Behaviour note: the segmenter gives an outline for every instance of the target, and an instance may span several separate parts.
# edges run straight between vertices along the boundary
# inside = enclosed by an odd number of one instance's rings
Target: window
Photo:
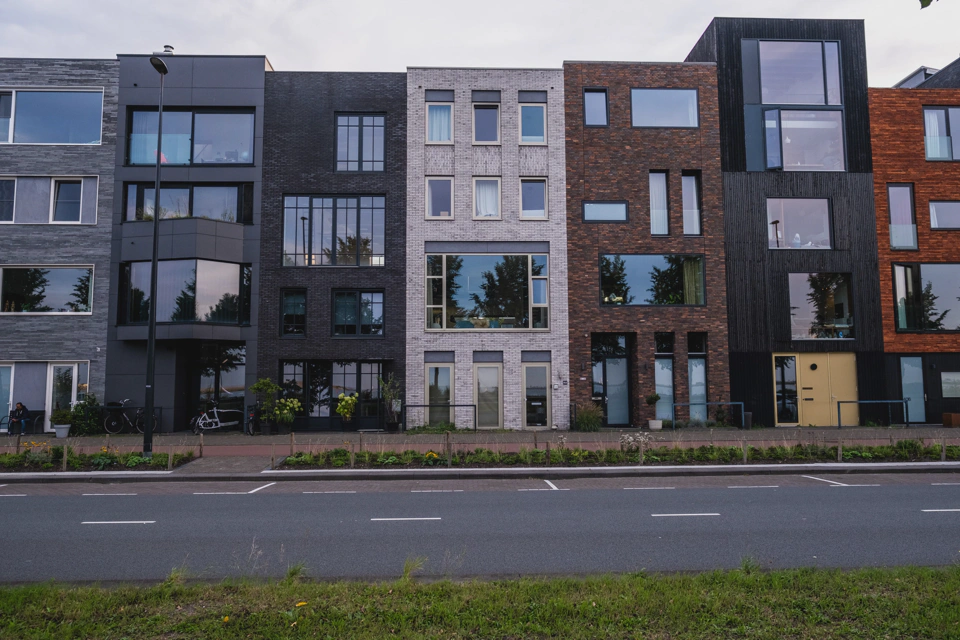
[[[334,292],[334,309],[333,336],[382,336],[384,332],[383,314],[384,310],[384,294],[380,292],[369,292],[349,291],[349,292]]]
[[[774,356],[776,395],[776,420],[777,424],[799,423],[798,408],[796,356]]]
[[[955,201],[953,202],[929,202],[930,211],[931,229],[960,229],[960,202]],[[2,208],[2,196],[0,196],[0,208]]]
[[[54,198],[52,216],[52,222],[80,222],[80,210],[81,202],[82,184],[80,180],[54,180]]]
[[[667,180],[667,173],[658,171],[649,173],[650,207],[650,230],[652,235],[669,235],[668,209]]]
[[[182,323],[249,324],[250,303],[251,267],[247,265],[203,260],[167,260],[158,263],[158,290],[157,323]],[[150,310],[150,262],[135,262],[124,265],[122,293],[126,300],[120,307],[126,311],[122,322],[130,324],[148,323]]]
[[[601,305],[704,305],[704,287],[703,260],[702,256],[677,255],[601,255],[600,260]]]
[[[899,264],[894,266],[895,319],[898,330],[932,331],[960,331],[960,264]]]
[[[499,144],[499,105],[495,104],[473,104],[473,118],[474,144]]]
[[[281,290],[281,307],[282,311],[281,326],[281,335],[286,336],[304,336],[306,332],[306,289]]]
[[[546,144],[546,104],[520,104],[520,144]]]
[[[427,104],[427,144],[446,144],[453,143],[453,122],[452,118],[454,105],[452,104]]]
[[[515,329],[545,329],[549,328],[548,261],[547,255],[426,255],[426,329],[510,330]]]
[[[14,205],[15,199],[16,181],[12,179],[0,179],[0,222],[13,222],[14,218]]]
[[[6,267],[0,268],[0,312],[5,313],[32,313],[71,314],[90,313],[92,309],[93,275],[93,267]]]
[[[584,122],[585,126],[608,126],[607,93],[606,89],[584,89]]]
[[[251,111],[220,112],[203,110],[187,111],[165,111],[163,115],[163,138],[161,144],[161,163],[173,165],[202,164],[254,164],[254,134],[255,114]],[[156,165],[158,116],[156,110],[138,110],[132,111],[128,158],[131,165]]]
[[[759,41],[761,99],[764,104],[838,105],[841,101],[839,42],[821,42]]]
[[[485,427],[500,428],[502,421],[502,363],[497,363],[474,364],[475,388],[475,403],[477,407],[477,427]]]
[[[427,218],[453,218],[453,191],[454,179],[447,177],[428,177],[426,180],[426,204],[427,208],[426,215]]]
[[[782,198],[767,198],[768,236],[768,248],[773,249],[831,249],[829,201],[824,199]]]
[[[252,224],[253,187],[251,183],[237,185],[187,184],[165,184],[161,186],[160,209],[161,220],[191,217],[203,218],[226,222]],[[144,184],[127,184],[126,191],[125,220],[129,222],[153,219],[155,204],[155,193],[154,182]]]
[[[385,198],[369,196],[353,197],[321,197],[289,196],[284,198],[283,266],[384,266],[384,247],[385,239],[384,216]]]
[[[764,118],[766,149],[766,165],[768,169],[781,169],[785,171],[845,171],[843,121],[842,111],[808,111],[776,109],[764,111]]]
[[[337,120],[337,171],[384,171],[384,116],[366,115],[338,115]]]
[[[214,342],[202,342],[199,346],[199,357],[195,362],[200,374],[199,396],[196,400],[197,404],[202,404],[206,409],[207,403],[217,402],[220,410],[244,411],[244,405],[246,385],[246,345],[242,343]]]
[[[55,91],[17,90],[0,94],[0,142],[6,142],[11,141],[21,144],[100,144],[103,95],[102,91]]]
[[[586,222],[626,222],[628,219],[628,206],[626,202],[583,202],[583,220]]]
[[[960,160],[960,107],[929,107],[924,109],[925,143],[926,160]]]
[[[705,421],[707,417],[706,353],[706,333],[688,333],[688,371],[689,411],[691,420],[698,420]]]
[[[426,391],[425,396],[428,406],[428,424],[432,425],[449,424],[453,422],[454,416],[453,408],[446,408],[442,405],[455,405],[454,398],[453,373],[455,364],[438,364],[430,363],[425,365],[426,375]]]
[[[702,234],[701,224],[700,199],[700,181],[699,174],[691,173],[686,173],[681,176],[683,216],[683,231],[684,235],[698,236]]]
[[[474,178],[474,200],[475,204],[474,213],[474,219],[500,219],[500,178]]]
[[[887,184],[890,224],[889,228],[891,249],[914,249],[918,247],[913,195],[913,186],[909,184]],[[934,207],[931,202],[931,227],[936,229]]]
[[[302,402],[304,415],[309,418],[339,418],[335,412],[339,394],[351,395],[357,392],[359,399],[354,417],[360,428],[378,426],[381,413],[380,389],[378,381],[382,373],[382,364],[378,362],[309,360],[305,361],[280,361],[282,397],[298,399]]]
[[[521,178],[521,208],[520,215],[521,219],[547,219],[547,213],[546,200],[547,198],[547,184],[546,179],[538,178],[539,179]]]
[[[834,273],[788,273],[791,331],[791,339],[796,340],[821,339],[848,339],[854,337],[854,320],[850,290],[849,275]]]
[[[654,333],[655,343],[655,393],[661,397],[655,407],[656,419],[663,420],[673,420],[674,382],[673,372],[674,334],[665,332]]]
[[[694,128],[698,127],[698,93],[696,89],[631,89],[632,123],[633,127],[651,127]]]
[[[941,372],[941,385],[942,397],[947,398],[960,398],[960,372]]]

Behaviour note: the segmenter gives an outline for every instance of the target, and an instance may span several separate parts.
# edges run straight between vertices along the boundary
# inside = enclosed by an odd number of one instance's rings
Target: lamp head
[[[149,60],[154,69],[161,75],[165,75],[168,73],[168,69],[165,63],[160,57],[156,56],[152,56]]]

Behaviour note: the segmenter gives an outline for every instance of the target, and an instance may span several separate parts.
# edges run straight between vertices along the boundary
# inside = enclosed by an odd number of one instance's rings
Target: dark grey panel
[[[473,351],[473,362],[478,363],[483,363],[487,362],[496,363],[503,363],[503,351]]]
[[[193,62],[193,86],[199,88],[238,88],[259,89],[261,98],[265,80],[265,62],[263,57],[194,57]]]
[[[747,104],[757,104],[761,103],[760,92],[759,40],[746,39],[742,41],[743,79],[743,90],[744,102]]]
[[[424,363],[451,363],[455,362],[455,351],[426,351],[424,354]]]
[[[425,101],[430,102],[453,102],[455,94],[454,90],[428,90],[425,90]]]
[[[746,171],[765,171],[766,167],[765,145],[763,125],[763,106],[754,104],[746,104],[744,108],[746,167]]]
[[[530,91],[520,90],[518,93],[518,102],[523,103],[546,103],[548,100],[548,92],[544,90]]]
[[[917,88],[927,89],[934,88],[960,88],[960,57],[920,84]]]
[[[95,224],[97,220],[98,186],[98,177],[83,177],[82,182],[81,223],[88,224]]]
[[[492,254],[531,253],[549,253],[549,242],[491,242],[469,241],[428,241],[424,243],[425,253],[488,253]]]
[[[551,351],[521,351],[521,362],[551,362]]]
[[[13,385],[13,403],[22,402],[29,410],[38,411],[45,410],[47,383],[47,363],[28,362],[22,363],[17,362],[15,366]]]
[[[501,101],[501,92],[498,90],[472,90],[472,102],[493,102],[497,103]]]
[[[132,88],[155,88],[154,95],[159,85],[159,75],[149,62],[149,55],[118,55],[120,71],[120,85],[125,94]],[[187,88],[193,86],[193,57],[164,56],[163,59],[169,71],[164,80],[165,97],[168,89]]]
[[[51,179],[47,177],[22,177],[17,179],[15,211],[15,223],[48,223],[50,218]]]

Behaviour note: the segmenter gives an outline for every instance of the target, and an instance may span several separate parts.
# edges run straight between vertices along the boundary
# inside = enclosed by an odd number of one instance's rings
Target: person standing
[[[11,413],[8,428],[8,436],[21,435],[25,433],[28,419],[28,410],[21,402],[17,402],[14,409]]]

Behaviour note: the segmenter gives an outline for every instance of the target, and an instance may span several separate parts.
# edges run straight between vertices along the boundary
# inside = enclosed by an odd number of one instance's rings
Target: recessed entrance
[[[837,401],[858,401],[856,358],[854,353],[803,353],[799,354],[773,354],[776,421],[778,426],[838,426]],[[843,404],[841,416],[844,425],[859,425],[859,406],[852,404]]]

